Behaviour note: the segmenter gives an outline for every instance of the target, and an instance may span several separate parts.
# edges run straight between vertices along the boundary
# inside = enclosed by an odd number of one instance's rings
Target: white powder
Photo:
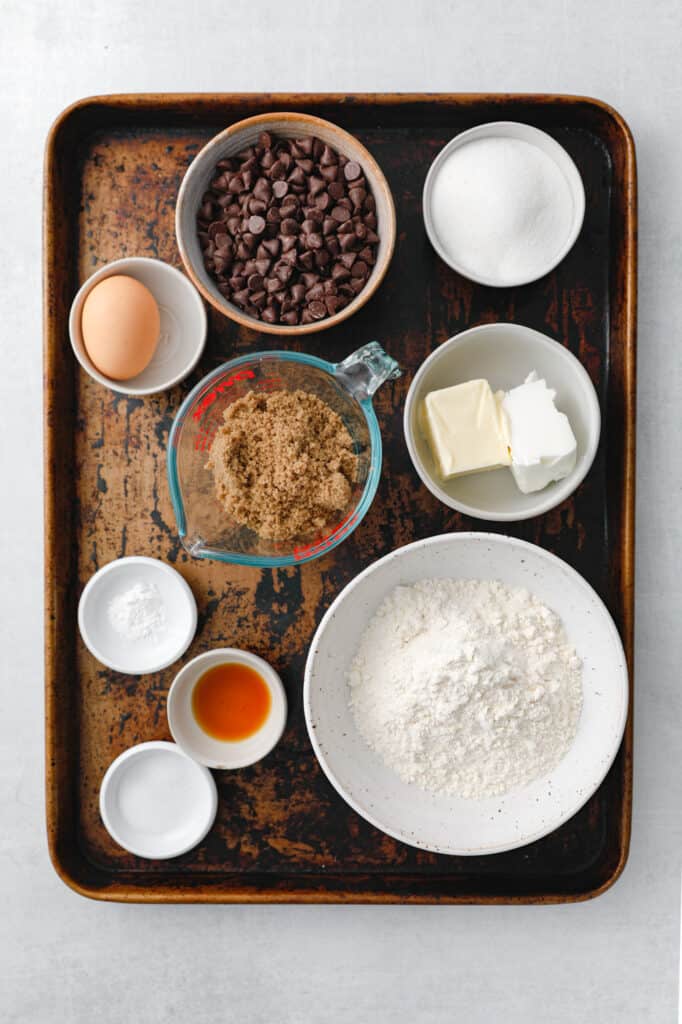
[[[582,705],[582,663],[567,640],[560,618],[525,589],[508,587],[497,581],[429,579],[410,586],[398,586],[388,595],[369,622],[349,672],[350,704],[357,728],[367,743],[403,780],[434,792],[449,792],[474,799],[506,793],[550,772],[564,756],[575,736]]]
[[[165,627],[166,621],[165,609],[161,595],[156,585],[140,581],[134,583],[129,589],[115,596],[110,602],[108,608],[108,616],[110,624],[115,631],[130,640],[147,639],[158,640]]]
[[[439,170],[433,183],[432,210],[435,229],[441,244],[453,262],[476,277],[497,281],[501,284],[540,277],[556,259],[567,240],[573,224],[574,206],[569,184],[554,160],[537,146],[518,139],[492,137],[475,140],[453,151]]]

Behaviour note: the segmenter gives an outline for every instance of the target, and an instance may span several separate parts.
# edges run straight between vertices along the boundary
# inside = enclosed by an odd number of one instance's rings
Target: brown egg
[[[82,337],[86,351],[97,370],[113,380],[127,380],[140,374],[152,359],[158,342],[160,330],[160,317],[158,305],[150,291],[136,279],[123,275],[116,275],[104,279],[95,285],[85,298],[81,318]]]

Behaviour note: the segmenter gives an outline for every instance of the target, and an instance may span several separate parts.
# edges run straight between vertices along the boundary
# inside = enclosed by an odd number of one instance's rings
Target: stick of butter
[[[439,475],[444,481],[462,475],[511,465],[510,446],[506,418],[502,408],[503,392],[493,393],[487,380],[479,379],[428,393],[420,409],[421,427],[428,441]]]
[[[554,402],[556,393],[533,371],[521,385],[509,391],[504,397],[503,408],[508,418],[511,440],[512,461],[511,468],[516,484],[523,493],[531,493],[542,489],[552,482],[563,479],[572,471],[576,463],[577,453],[576,440],[567,417],[556,409]]]

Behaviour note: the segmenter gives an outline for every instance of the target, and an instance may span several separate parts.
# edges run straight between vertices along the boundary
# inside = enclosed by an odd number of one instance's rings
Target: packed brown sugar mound
[[[224,423],[214,439],[207,465],[214,475],[217,496],[231,517],[269,540],[284,540],[317,533],[348,507],[357,470],[357,460],[350,435],[339,416],[317,396],[298,390],[257,394],[252,392],[231,404],[224,414]]]

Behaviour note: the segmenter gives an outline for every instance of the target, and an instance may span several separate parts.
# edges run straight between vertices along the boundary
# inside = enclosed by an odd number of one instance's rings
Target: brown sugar
[[[281,390],[265,394],[250,393],[231,404],[224,414],[224,422],[215,436],[207,465],[214,475],[217,497],[231,517],[266,539],[281,540],[310,536],[324,529],[334,517],[348,509],[357,470],[357,459],[350,434],[338,414],[317,396],[300,390],[292,392]]]

